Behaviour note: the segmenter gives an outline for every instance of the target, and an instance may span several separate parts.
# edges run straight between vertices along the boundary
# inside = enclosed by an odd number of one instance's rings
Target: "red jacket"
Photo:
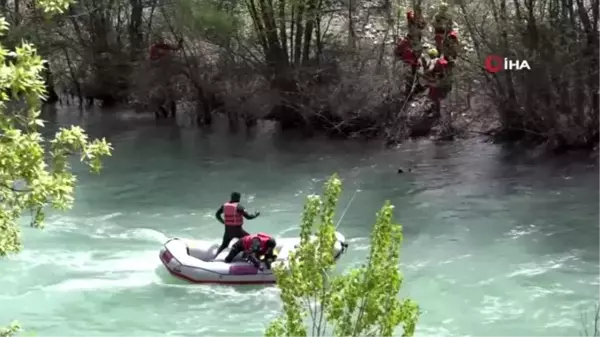
[[[396,44],[395,52],[396,56],[400,58],[406,63],[412,65],[418,65],[418,58],[416,54],[412,49],[412,42],[409,37],[405,37]]]
[[[436,33],[434,39],[435,37],[435,40],[436,46],[440,46],[444,41],[444,34],[442,33]],[[449,39],[458,40],[458,36],[456,32],[457,31],[450,31],[449,33],[448,31],[447,38]]]
[[[151,46],[149,52],[149,56],[151,60],[157,60],[165,56],[169,53],[169,51],[177,50],[180,48],[164,43],[156,43]]]
[[[267,248],[267,242],[272,238],[268,235],[263,233],[259,233],[255,235],[250,235],[244,236],[241,240],[244,251],[248,252],[253,250],[253,241],[255,241],[255,239],[258,239],[260,243],[259,247],[258,252],[262,253],[266,252]]]
[[[238,203],[228,203],[223,204],[223,219],[226,226],[242,226],[244,222],[243,215],[238,212]]]
[[[433,72],[437,74],[438,73],[440,73],[447,69],[449,65],[448,61],[443,56],[439,58],[434,65],[434,67]]]

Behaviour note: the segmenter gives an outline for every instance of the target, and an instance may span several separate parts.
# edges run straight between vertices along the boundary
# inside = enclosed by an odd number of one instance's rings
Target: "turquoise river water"
[[[156,336],[161,335],[260,336],[268,322],[276,316],[280,307],[277,288],[192,285],[175,280],[165,272],[157,256],[162,243],[173,236],[219,240],[222,228],[214,219],[214,212],[233,190],[239,190],[248,209],[261,211],[261,217],[246,224],[248,230],[295,236],[305,196],[319,191],[325,178],[335,171],[345,180],[342,209],[356,189],[360,190],[339,227],[349,240],[351,250],[339,261],[344,270],[360,264],[368,252],[368,237],[375,213],[387,198],[396,205],[397,218],[406,228],[401,267],[406,277],[401,295],[415,299],[423,310],[416,335],[537,336],[577,335],[592,322],[591,312],[598,301],[599,273],[598,167],[594,161],[525,159],[514,156],[499,147],[475,141],[436,145],[427,141],[406,143],[396,150],[382,151],[378,146],[336,141],[285,139],[266,131],[252,135],[225,136],[221,133],[157,126],[144,120],[116,121],[110,116],[91,115],[81,122],[94,136],[106,136],[115,146],[114,156],[105,160],[105,169],[99,177],[88,174],[78,165],[79,183],[75,208],[65,213],[50,213],[45,230],[24,229],[24,251],[0,262],[0,325],[15,319],[38,336]],[[55,121],[63,126],[76,119],[61,115]],[[396,174],[397,167],[412,168],[410,173]]]

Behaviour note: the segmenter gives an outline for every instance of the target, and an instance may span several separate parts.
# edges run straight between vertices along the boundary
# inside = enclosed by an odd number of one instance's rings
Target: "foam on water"
[[[157,243],[162,243],[166,242],[169,238],[165,234],[153,229],[143,228],[135,228],[137,229],[128,230],[122,233],[118,234],[109,234],[108,237],[115,239],[132,239],[145,241]]]
[[[116,276],[116,279],[103,279],[89,278],[71,279],[49,287],[44,288],[44,291],[56,291],[61,292],[106,290],[108,289],[113,290],[121,288],[127,288],[142,287],[156,282],[151,278],[149,273],[136,273],[134,272]]]

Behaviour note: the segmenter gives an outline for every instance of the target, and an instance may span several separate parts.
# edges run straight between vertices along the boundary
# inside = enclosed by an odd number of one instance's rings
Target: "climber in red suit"
[[[156,43],[152,44],[149,51],[149,56],[152,61],[158,60],[167,55],[172,51],[180,50],[182,47],[183,38],[179,40],[177,45],[175,46],[171,44],[166,43],[160,38]]]

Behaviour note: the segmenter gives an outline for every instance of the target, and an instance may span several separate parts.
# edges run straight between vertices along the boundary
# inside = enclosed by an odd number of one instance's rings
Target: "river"
[[[582,313],[591,324],[591,312],[598,301],[599,275],[599,185],[597,161],[524,159],[498,147],[475,140],[437,145],[427,141],[408,142],[396,150],[383,151],[377,146],[338,141],[284,139],[265,130],[254,135],[225,136],[221,133],[157,126],[152,121],[132,120],[116,122],[110,114],[92,114],[81,121],[93,136],[107,136],[116,149],[100,176],[92,176],[76,165],[79,181],[75,208],[65,213],[50,213],[44,230],[24,229],[24,252],[0,261],[0,324],[17,318],[25,328],[38,336],[163,335],[258,336],[281,307],[276,288],[190,285],[167,276],[157,256],[161,243],[174,236],[219,240],[222,226],[213,219],[216,208],[235,190],[243,192],[243,201],[250,210],[261,210],[261,217],[246,224],[246,229],[291,237],[296,233],[305,195],[320,191],[323,181],[335,171],[344,179],[344,192],[339,211],[347,204],[356,189],[360,189],[341,224],[341,231],[349,238],[350,250],[339,263],[346,269],[359,265],[368,253],[368,238],[375,213],[387,198],[396,205],[397,219],[404,225],[405,239],[401,258],[405,281],[401,294],[415,299],[423,310],[416,335],[539,336],[578,335],[583,328]],[[61,113],[55,122],[65,125],[77,118]],[[411,173],[396,174],[398,167],[413,168]]]

